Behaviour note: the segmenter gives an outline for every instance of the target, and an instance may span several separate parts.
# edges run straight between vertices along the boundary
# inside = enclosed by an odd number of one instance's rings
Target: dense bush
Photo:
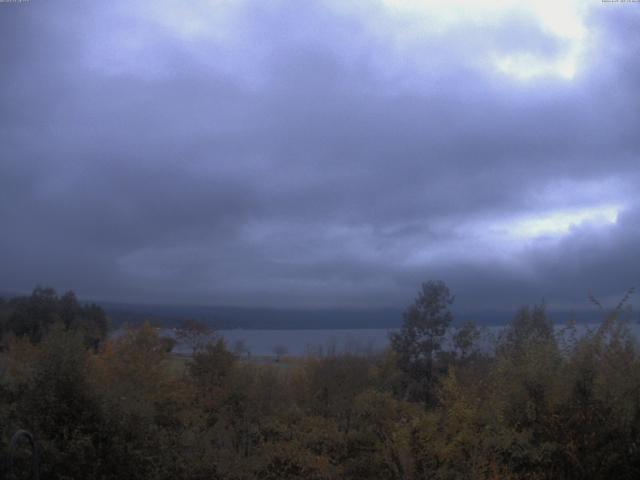
[[[87,340],[86,330],[71,326],[86,314],[64,315],[49,296],[36,295],[38,304],[13,303],[10,326],[13,335],[6,336],[0,380],[0,422],[3,426],[2,445],[5,456],[10,433],[21,427],[34,432],[41,450],[42,479],[390,479],[631,479],[640,476],[640,351],[619,312],[606,317],[599,328],[579,336],[571,324],[557,334],[542,307],[521,309],[491,349],[478,350],[475,345],[480,335],[472,324],[458,330],[449,349],[441,348],[451,320],[447,308],[453,297],[437,283],[424,286],[416,303],[405,316],[406,324],[388,351],[377,355],[324,354],[267,365],[240,359],[220,339],[212,343],[196,342],[191,358],[173,356],[157,329],[145,324],[94,347]],[[35,311],[43,328],[21,331],[14,322]],[[439,302],[433,309],[427,302]]]

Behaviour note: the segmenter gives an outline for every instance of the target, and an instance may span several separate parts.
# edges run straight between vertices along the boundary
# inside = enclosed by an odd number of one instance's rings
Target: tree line
[[[59,296],[52,289],[36,289],[31,296],[0,302],[3,353],[0,357],[0,448],[6,457],[10,435],[19,428],[32,431],[39,447],[42,479],[232,479],[236,480],[339,479],[633,479],[640,475],[640,354],[622,305],[606,314],[598,327],[579,333],[574,323],[555,329],[543,306],[522,307],[489,348],[479,346],[480,330],[470,323],[454,329],[451,309],[454,298],[444,282],[424,282],[414,302],[405,310],[403,327],[391,336],[388,350],[370,355],[331,352],[273,364],[250,362],[229,351],[223,339],[193,340],[193,355],[184,359],[171,354],[171,344],[149,323],[127,329],[122,335],[107,337],[108,321],[99,307],[79,304],[72,292]]]

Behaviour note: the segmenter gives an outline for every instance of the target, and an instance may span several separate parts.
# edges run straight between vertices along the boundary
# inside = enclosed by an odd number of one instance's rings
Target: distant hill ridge
[[[116,328],[124,324],[138,324],[148,320],[169,327],[176,326],[186,319],[196,319],[209,323],[214,329],[290,329],[294,330],[315,329],[388,329],[401,327],[404,308],[397,307],[377,308],[355,308],[295,309],[263,307],[215,306],[133,304],[97,301],[88,299],[79,299],[83,303],[95,302],[103,308]],[[459,324],[472,320],[483,326],[497,326],[504,325],[512,319],[516,312],[516,308],[474,310],[468,309],[464,311],[454,305],[452,309],[454,314],[454,323]],[[579,311],[547,308],[548,316],[556,323],[561,324],[572,318],[581,323],[593,323],[601,320],[602,313],[592,308],[586,308]],[[4,291],[0,293],[0,298],[21,297],[20,293]]]

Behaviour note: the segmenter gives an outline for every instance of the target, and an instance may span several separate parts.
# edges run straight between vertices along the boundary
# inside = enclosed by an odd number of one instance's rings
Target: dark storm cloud
[[[488,25],[481,22],[421,32],[400,42],[398,32],[409,25],[387,15],[382,4],[348,10],[329,2],[239,2],[221,19],[189,16],[188,6],[172,2],[130,3],[35,2],[1,5],[0,143],[0,288],[17,291],[41,283],[77,290],[80,295],[131,301],[182,302],[296,306],[345,305],[402,305],[411,299],[419,281],[444,277],[467,306],[536,301],[542,297],[559,303],[580,300],[590,287],[611,296],[636,282],[638,233],[634,225],[640,141],[638,126],[640,70],[637,63],[639,15],[633,8],[592,8],[585,22],[594,39],[574,80],[549,75],[523,82],[502,74],[490,65],[491,56],[525,52],[554,58],[571,47],[520,11]],[[553,210],[589,208],[607,203],[621,206],[616,225],[577,227],[559,241],[515,239],[495,226],[522,217],[543,215]]]

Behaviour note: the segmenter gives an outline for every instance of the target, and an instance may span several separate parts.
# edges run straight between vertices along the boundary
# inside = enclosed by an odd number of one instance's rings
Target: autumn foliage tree
[[[422,284],[418,295],[413,304],[408,307],[404,313],[404,321],[400,331],[391,335],[391,346],[397,356],[398,366],[407,376],[406,394],[407,398],[420,400],[426,403],[434,402],[435,396],[434,388],[437,376],[436,367],[439,353],[441,352],[446,335],[454,317],[449,308],[455,299],[443,281],[430,281]]]

